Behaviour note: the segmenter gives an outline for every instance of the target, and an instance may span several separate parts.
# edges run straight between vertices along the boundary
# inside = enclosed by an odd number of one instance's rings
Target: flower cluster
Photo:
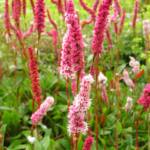
[[[34,51],[34,50],[31,46],[28,50],[29,54],[29,63],[30,77],[32,84],[33,99],[37,101],[36,102],[38,103],[39,106],[41,102],[41,90],[40,86],[39,79],[38,67],[35,54]]]
[[[64,37],[62,46],[61,61],[61,65],[60,72],[66,77],[71,77],[71,73],[73,73],[78,72],[83,70],[84,64],[83,41],[81,30],[78,19],[77,15],[74,9],[74,5],[72,0],[69,0],[67,3],[67,8],[65,16],[65,20],[67,25],[67,31]],[[69,71],[69,75],[68,73]],[[65,61],[66,60],[68,61]]]
[[[87,129],[87,124],[84,120],[85,118],[85,114],[90,105],[90,100],[89,96],[90,98],[91,82],[92,84],[94,80],[93,79],[91,75],[87,75],[83,77],[80,85],[80,90],[78,94],[75,98],[73,102],[73,105],[70,106],[69,111],[68,117],[69,121],[68,129],[70,134],[83,133],[83,134],[86,133]]]
[[[91,150],[92,145],[94,141],[93,137],[92,136],[88,136],[85,140],[82,150]]]
[[[42,119],[46,114],[49,108],[53,105],[54,101],[53,97],[49,97],[51,96],[47,97],[45,101],[40,105],[39,109],[37,109],[37,111],[33,113],[31,117],[32,123],[32,125],[36,126]]]
[[[92,42],[92,50],[93,54],[100,54],[102,52],[103,44],[104,37],[107,24],[108,20],[109,11],[110,5],[111,7],[112,0],[103,0],[103,1],[100,7],[98,13],[98,17],[97,15],[94,29],[94,34]]]
[[[140,64],[134,57],[130,57],[130,61],[129,64],[132,68],[133,73],[138,73],[140,70]]]
[[[138,101],[138,103],[144,107],[145,109],[146,110],[150,108],[150,84],[147,84],[144,88],[143,92],[141,96]]]

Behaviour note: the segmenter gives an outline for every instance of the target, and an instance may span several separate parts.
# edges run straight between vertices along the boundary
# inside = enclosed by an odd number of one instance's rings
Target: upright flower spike
[[[45,5],[44,0],[36,0],[35,9],[35,24],[38,34],[38,41],[40,38],[40,36],[43,31],[44,33],[45,23]]]
[[[92,136],[88,136],[85,140],[82,150],[91,150],[93,142],[94,142],[94,140]]]
[[[40,85],[39,81],[39,77],[38,66],[36,58],[34,51],[34,50],[31,46],[28,50],[29,56],[29,67],[30,75],[30,79],[32,83],[32,86],[33,100],[35,100],[38,104],[39,107],[41,103],[41,96],[42,98],[41,94],[41,92],[42,94]]]
[[[71,57],[71,53],[72,51],[70,43],[70,39],[68,31],[67,31],[63,39],[62,46],[61,57],[60,70],[60,74],[61,74],[65,77],[67,78],[71,78],[73,75],[72,64]]]
[[[104,37],[106,28],[107,26],[109,11],[110,5],[111,7],[112,0],[103,0],[103,1],[100,7],[98,13],[98,17],[97,15],[94,29],[94,33],[92,43],[92,51],[94,55],[96,54],[100,54],[102,52],[103,44]]]
[[[83,41],[81,31],[79,24],[77,15],[75,11],[73,2],[74,1],[70,0],[67,3],[66,10],[65,19],[67,26],[67,31],[63,39],[62,47],[61,58],[60,73],[66,77],[67,78],[71,78],[76,72],[80,72],[83,70],[84,64],[84,60],[83,45]]]
[[[80,28],[78,17],[76,13],[74,8],[74,4],[72,0],[69,0],[67,3],[67,7],[65,19],[67,24],[67,28],[69,36],[71,48],[72,50],[71,52],[72,58],[71,58],[73,70],[75,72],[81,72],[83,70],[84,66],[84,54],[83,50],[84,46],[83,41],[81,30],[81,26]]]
[[[49,96],[49,97],[46,98],[46,99],[40,106],[37,110],[37,111],[33,113],[31,117],[32,125],[36,126],[42,119],[46,114],[48,110],[54,103],[54,98]]]
[[[142,94],[138,101],[139,104],[143,106],[145,110],[149,109],[150,107],[150,84],[149,83],[145,85],[147,86],[145,86]]]
[[[138,1],[140,0],[135,0],[134,7],[133,17],[132,22],[132,28],[134,29],[136,26],[137,17],[139,9],[140,2]]]
[[[21,8],[21,0],[13,0],[12,3],[12,16],[15,21],[17,27],[19,28],[20,24]]]
[[[9,7],[8,0],[5,0],[5,4],[4,17],[4,23],[7,34],[10,36],[10,30],[11,26],[10,21],[9,11]]]
[[[93,82],[94,81],[91,75],[87,75],[83,77],[80,85],[80,90],[78,94],[75,98],[73,102],[73,105],[70,106],[68,117],[69,121],[68,130],[70,134],[76,134],[81,133],[85,134],[87,130],[87,124],[84,120],[85,118],[85,114],[88,109],[90,106],[90,95],[91,85]]]

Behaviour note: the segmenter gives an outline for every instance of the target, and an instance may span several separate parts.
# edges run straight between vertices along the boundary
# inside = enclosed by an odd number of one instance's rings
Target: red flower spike
[[[4,23],[6,30],[6,31],[10,37],[11,34],[10,31],[11,27],[10,20],[9,11],[9,7],[8,0],[5,0],[5,4],[4,17]]]
[[[43,31],[44,33],[45,23],[45,7],[44,0],[36,0],[35,9],[35,25],[38,32],[38,41],[40,38],[40,36]]]
[[[39,107],[41,103],[41,101],[42,96],[41,93],[42,93],[41,90],[39,78],[38,66],[36,58],[34,51],[34,50],[31,46],[29,49],[28,47],[29,59],[29,67],[30,75],[30,79],[32,83],[32,88],[33,98],[38,104]]]
[[[17,28],[21,27],[20,26],[20,22],[21,10],[21,0],[13,0],[12,3],[12,16],[15,21]]]

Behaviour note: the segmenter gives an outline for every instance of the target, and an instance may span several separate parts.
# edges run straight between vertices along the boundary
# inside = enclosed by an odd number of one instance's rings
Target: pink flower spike
[[[138,100],[138,103],[143,106],[145,110],[148,110],[150,107],[150,84],[149,83],[147,84],[146,85],[144,88],[143,92],[141,96]]]
[[[81,31],[81,27],[80,27],[77,15],[74,8],[74,4],[72,0],[69,0],[67,3],[67,8],[65,16],[65,20],[67,25],[67,31],[63,39],[62,50],[61,56],[61,60],[60,73],[66,77],[66,78],[70,78],[77,72],[82,72],[83,69],[84,71],[84,54],[83,49],[84,45],[83,44],[83,40]]]
[[[92,136],[88,136],[85,140],[82,150],[91,150],[92,145],[94,141],[93,137]]]
[[[85,134],[88,128],[87,129],[87,124],[84,120],[86,111],[87,111],[90,106],[90,97],[89,99],[90,95],[91,85],[93,82],[94,81],[92,76],[91,75],[87,75],[83,77],[80,85],[80,90],[78,94],[75,98],[73,102],[73,105],[70,106],[69,111],[68,117],[69,121],[68,130],[70,135],[71,134],[81,133]]]
[[[32,125],[36,126],[43,118],[46,114],[48,110],[54,103],[54,98],[49,96],[50,97],[47,97],[45,101],[41,104],[38,110],[32,114],[31,118],[32,122]]]
[[[102,51],[104,38],[105,32],[107,26],[109,11],[110,5],[111,7],[112,0],[103,0],[103,1],[100,7],[98,13],[98,17],[97,15],[94,29],[94,33],[92,43],[92,50],[93,54],[100,54]]]
[[[71,56],[71,52],[72,50],[70,44],[70,39],[68,33],[68,31],[67,31],[63,39],[62,45],[61,58],[60,71],[60,75],[61,73],[64,77],[68,78],[72,78],[73,74],[72,65]]]

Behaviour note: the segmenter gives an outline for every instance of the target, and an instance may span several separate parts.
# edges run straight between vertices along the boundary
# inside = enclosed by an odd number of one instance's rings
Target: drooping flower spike
[[[125,69],[123,72],[123,77],[122,78],[127,86],[129,86],[131,89],[135,87],[135,85],[133,81],[130,77],[128,71]]]
[[[46,99],[40,106],[37,110],[37,111],[33,113],[31,117],[32,125],[34,126],[38,125],[38,124],[43,118],[46,114],[49,109],[54,103],[54,98],[49,96],[49,97],[46,98]]]

